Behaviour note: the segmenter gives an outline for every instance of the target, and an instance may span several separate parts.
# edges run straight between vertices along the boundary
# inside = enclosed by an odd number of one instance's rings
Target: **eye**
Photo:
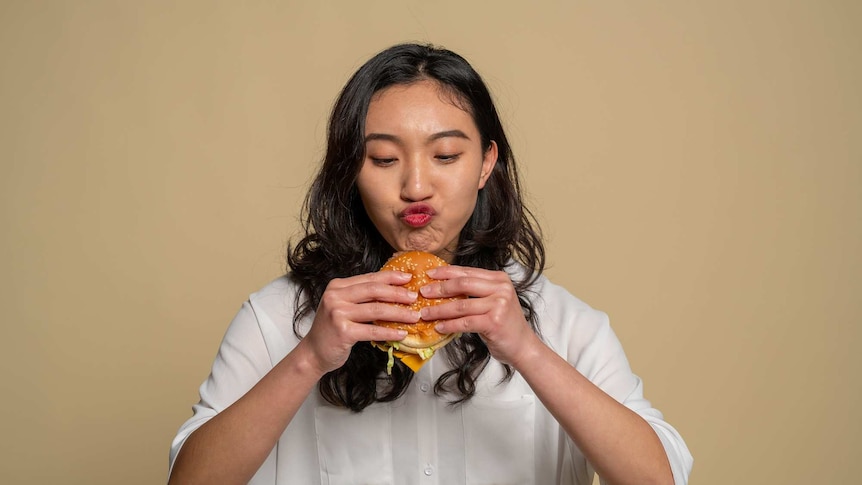
[[[446,154],[436,155],[435,157],[436,159],[441,161],[442,162],[453,162],[457,160],[461,155],[461,153],[455,153],[453,154]]]
[[[385,158],[373,157],[369,157],[373,164],[379,166],[389,166],[393,164],[397,159],[395,158]]]

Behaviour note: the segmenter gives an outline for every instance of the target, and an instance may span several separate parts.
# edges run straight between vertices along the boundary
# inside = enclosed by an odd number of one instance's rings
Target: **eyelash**
[[[371,161],[376,165],[390,165],[397,159],[393,158],[378,158],[370,157]]]
[[[457,160],[461,155],[461,153],[455,153],[453,154],[448,154],[438,155],[434,158],[444,163],[451,163]],[[386,166],[390,165],[395,162],[398,158],[380,158],[370,157],[372,162],[377,165]]]

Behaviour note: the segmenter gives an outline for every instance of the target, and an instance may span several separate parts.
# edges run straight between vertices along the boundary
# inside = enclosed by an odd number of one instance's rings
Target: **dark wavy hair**
[[[329,120],[326,154],[304,202],[302,214],[304,235],[296,245],[289,244],[287,258],[289,276],[298,286],[294,319],[294,331],[300,339],[299,321],[316,310],[326,287],[331,280],[377,271],[395,251],[379,233],[366,214],[355,183],[365,156],[365,123],[368,107],[375,93],[394,85],[406,85],[424,80],[435,81],[454,103],[471,114],[480,134],[482,146],[487,150],[493,140],[497,144],[498,160],[486,185],[479,192],[474,212],[461,232],[453,264],[501,270],[514,259],[525,268],[512,280],[525,316],[536,332],[538,328],[532,305],[527,297],[529,287],[544,271],[545,254],[540,230],[535,218],[524,205],[514,157],[488,89],[479,75],[463,57],[451,51],[429,45],[401,44],[380,52],[359,68],[346,84],[335,103]],[[413,377],[413,372],[398,360],[390,376],[384,373],[388,354],[374,348],[366,341],[353,345],[349,358],[342,367],[323,376],[319,383],[320,394],[329,402],[358,412],[374,402],[392,401],[403,394]],[[466,401],[474,394],[478,377],[490,360],[489,350],[478,335],[466,333],[443,349],[452,369],[441,376],[435,386],[435,394],[450,394],[452,404]],[[512,368],[505,366],[505,381],[513,375]]]

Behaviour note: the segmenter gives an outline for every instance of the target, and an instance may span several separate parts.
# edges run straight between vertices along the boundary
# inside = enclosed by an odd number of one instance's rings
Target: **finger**
[[[367,273],[345,278],[336,278],[330,281],[329,286],[334,289],[346,289],[355,286],[374,282],[378,283],[398,286],[407,284],[412,279],[412,274],[398,271],[387,271]]]
[[[412,279],[413,275],[409,273],[391,270],[369,273],[371,281],[378,281],[386,284],[401,285],[407,284]]]
[[[486,313],[490,310],[488,302],[486,300],[475,298],[469,298],[450,301],[431,306],[423,307],[420,311],[421,318],[426,321],[445,320],[472,315],[478,315]]]
[[[498,334],[507,327],[512,328],[516,321],[526,325],[523,315],[517,315],[513,314],[507,315],[496,311],[492,308],[486,312],[486,305],[477,305],[478,300],[469,300],[474,306],[469,310],[477,312],[459,315],[453,318],[439,318],[434,329],[443,334],[456,333],[477,333],[485,337],[491,337]],[[492,301],[491,306],[496,305]]]
[[[396,286],[373,282],[356,285],[348,290],[352,296],[348,298],[355,303],[362,303],[376,301],[393,303],[410,304],[416,301],[419,294],[402,286]]]
[[[462,333],[476,333],[482,335],[486,333],[486,326],[482,324],[484,319],[480,316],[474,315],[448,320],[440,320],[435,326],[435,330],[439,333],[443,334]]]
[[[345,316],[350,320],[356,322],[387,321],[406,323],[416,323],[420,318],[420,312],[415,310],[410,309],[408,305],[398,305],[377,301],[373,301],[362,304],[355,305],[345,310]]]
[[[448,265],[429,269],[426,273],[430,278],[434,279],[443,280],[466,276],[485,277],[492,278],[495,273],[500,273],[499,271],[495,271],[472,267],[453,265]]]
[[[362,303],[372,301],[382,301],[409,304],[415,301],[418,294],[407,289],[403,285],[410,281],[412,274],[394,271],[384,272],[362,275],[331,283],[326,292],[339,295],[337,298],[344,301],[355,303]]]
[[[395,341],[400,341],[407,337],[407,331],[378,326],[370,324],[360,324],[353,327],[353,340],[358,341],[376,341],[380,342]]]
[[[492,279],[483,277],[465,276],[451,278],[430,283],[420,289],[420,293],[426,298],[446,298],[465,295],[472,297],[484,297],[489,296],[498,291],[506,291],[512,286],[510,280],[503,281],[498,278]]]
[[[488,317],[491,310],[492,300],[471,298],[453,301],[423,308],[419,313],[424,321],[436,321],[435,330],[442,334],[457,333],[475,333],[484,334],[489,330],[491,322]]]

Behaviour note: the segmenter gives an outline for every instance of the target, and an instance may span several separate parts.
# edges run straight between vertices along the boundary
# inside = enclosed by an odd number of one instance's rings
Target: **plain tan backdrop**
[[[328,109],[349,74],[373,53],[397,41],[429,41],[462,52],[484,76],[495,94],[525,176],[528,195],[547,232],[551,277],[597,308],[607,311],[651,400],[682,433],[696,458],[692,484],[765,483],[852,483],[860,474],[860,343],[862,249],[862,7],[855,1],[615,1],[523,2],[407,1],[325,2],[0,1],[0,252],[3,392],[0,407],[0,483],[145,484],[165,482],[169,442],[195,402],[226,326],[247,295],[282,273],[284,245],[295,235],[300,201],[323,146]]]

